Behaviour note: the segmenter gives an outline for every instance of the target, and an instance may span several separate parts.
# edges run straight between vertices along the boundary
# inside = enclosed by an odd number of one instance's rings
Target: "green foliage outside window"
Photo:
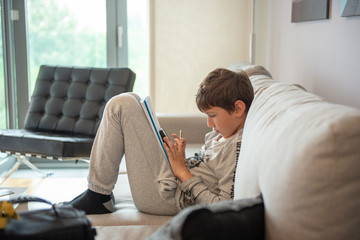
[[[29,78],[30,86],[30,93],[32,93],[40,65],[44,64],[57,65],[68,65],[100,67],[106,67],[106,24],[104,20],[106,17],[105,3],[101,1],[89,1],[89,4],[94,4],[100,14],[92,18],[99,18],[98,21],[104,23],[102,29],[91,27],[91,20],[87,23],[84,18],[81,18],[84,9],[74,8],[70,1],[64,1],[60,5],[60,1],[38,0],[32,0],[28,2],[28,18],[29,60],[30,74]]]

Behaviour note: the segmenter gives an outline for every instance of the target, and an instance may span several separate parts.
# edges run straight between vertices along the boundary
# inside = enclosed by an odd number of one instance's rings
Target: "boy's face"
[[[212,107],[208,109],[203,112],[207,115],[207,121],[208,127],[212,127],[215,131],[222,135],[222,137],[227,138],[231,137],[232,136],[238,132],[243,126],[244,125],[245,117],[244,109],[239,109],[236,107],[234,111],[230,113],[224,109],[220,107]]]

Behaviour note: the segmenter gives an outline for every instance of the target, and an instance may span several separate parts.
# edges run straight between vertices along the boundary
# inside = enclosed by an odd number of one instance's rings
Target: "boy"
[[[87,190],[67,204],[71,204],[75,207],[83,210],[88,214],[98,214],[114,212],[114,199],[112,191],[117,179],[121,159],[125,153],[129,181],[135,206],[142,212],[160,215],[174,215],[182,209],[188,206],[200,203],[208,204],[214,202],[232,199],[235,169],[241,145],[242,132],[246,117],[254,95],[251,83],[245,72],[236,73],[226,69],[219,68],[209,73],[200,85],[195,99],[199,110],[207,115],[207,124],[214,129],[205,136],[205,145],[201,148],[200,152],[193,157],[186,159],[185,154],[186,140],[173,133],[174,143],[168,137],[164,138],[166,148],[171,166],[169,166],[154,138],[153,132],[139,103],[140,99],[136,94],[128,93],[116,96],[110,100],[106,106],[102,120],[94,142],[90,158],[90,165]]]

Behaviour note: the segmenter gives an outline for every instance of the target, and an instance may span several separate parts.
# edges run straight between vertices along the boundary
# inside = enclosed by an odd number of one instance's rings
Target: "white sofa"
[[[270,74],[263,67],[237,63],[229,68],[233,70],[246,70],[254,86],[255,97],[244,128],[243,141],[235,178],[235,199],[252,198],[262,194],[265,208],[265,239],[278,240],[293,239],[308,239],[327,240],[360,239],[360,110],[331,103],[305,90],[299,86],[278,82],[272,79]],[[116,203],[116,213],[101,215],[89,215],[90,219],[98,231],[97,239],[145,239],[172,217],[150,215],[139,212],[133,204],[125,173],[121,174],[115,191]],[[189,116],[160,116],[160,122],[168,132],[177,132],[181,127],[188,140],[192,151],[201,145],[204,133],[209,130],[206,126],[205,116],[199,115]]]

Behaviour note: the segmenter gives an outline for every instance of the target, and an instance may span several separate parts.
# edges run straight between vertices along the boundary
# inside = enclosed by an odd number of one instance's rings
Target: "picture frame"
[[[341,16],[344,17],[355,16],[360,15],[360,0],[341,0]]]
[[[292,0],[292,15],[291,22],[298,22],[311,21],[325,19],[329,19],[329,8],[330,0]]]

